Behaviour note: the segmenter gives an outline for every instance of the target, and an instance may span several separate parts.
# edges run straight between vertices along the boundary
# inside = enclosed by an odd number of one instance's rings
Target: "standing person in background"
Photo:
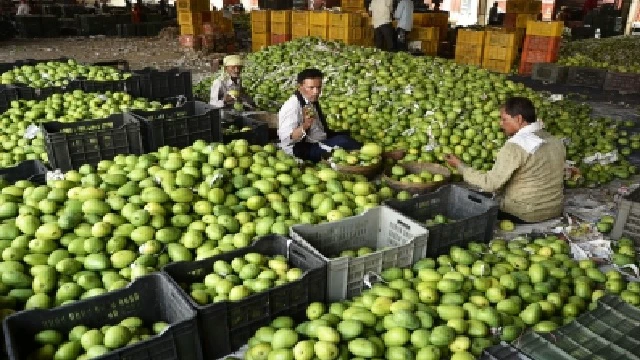
[[[400,0],[397,7],[395,12],[394,17],[398,22],[396,31],[397,35],[397,49],[401,51],[408,51],[407,41],[408,33],[412,30],[413,20],[413,15],[414,5],[412,0]]]
[[[498,2],[494,2],[494,3],[489,13],[489,25],[499,25],[498,22]]]
[[[393,0],[372,0],[369,9],[370,14],[372,18],[372,23],[374,30],[374,37],[376,48],[387,51],[392,51],[394,46],[392,21],[391,20],[391,16],[393,9]]]
[[[162,16],[166,16],[167,14],[167,1],[165,0],[159,0],[159,4],[160,12]]]
[[[16,15],[29,15],[29,7],[25,0],[21,0],[17,10]]]
[[[135,24],[140,23],[142,20],[142,4],[141,0],[137,0],[135,5],[134,6],[132,14],[132,22]]]

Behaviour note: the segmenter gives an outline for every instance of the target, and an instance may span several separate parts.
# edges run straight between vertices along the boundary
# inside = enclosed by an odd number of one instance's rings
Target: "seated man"
[[[502,129],[509,138],[499,152],[491,170],[485,173],[466,166],[455,155],[449,155],[446,159],[448,164],[458,169],[462,175],[465,182],[478,187],[483,191],[492,192],[504,189],[504,198],[500,205],[499,219],[512,221],[516,223],[531,223],[544,221],[561,215],[563,207],[563,191],[565,158],[566,152],[562,141],[543,130],[541,122],[537,121],[534,105],[529,99],[518,97],[508,98],[500,112]]]
[[[346,150],[355,150],[360,149],[362,145],[345,133],[334,132],[329,129],[318,102],[322,87],[323,75],[319,69],[305,69],[297,75],[298,90],[285,102],[278,113],[279,123],[278,135],[282,149],[287,153],[303,160],[318,162],[334,147],[339,147]]]

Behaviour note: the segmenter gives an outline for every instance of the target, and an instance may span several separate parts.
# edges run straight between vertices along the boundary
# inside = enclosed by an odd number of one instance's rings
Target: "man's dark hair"
[[[537,121],[535,108],[532,102],[528,98],[520,97],[512,97],[507,99],[504,105],[504,109],[505,113],[513,117],[514,116],[521,115],[524,120],[528,123],[533,123]]]
[[[301,71],[297,76],[297,82],[298,84],[302,84],[306,79],[315,79],[319,78],[322,79],[324,75],[323,74],[319,69],[312,68],[308,68]]]

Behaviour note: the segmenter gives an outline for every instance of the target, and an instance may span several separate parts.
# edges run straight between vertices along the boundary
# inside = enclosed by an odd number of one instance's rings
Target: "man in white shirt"
[[[29,7],[25,0],[21,0],[17,10],[16,15],[20,15],[18,16],[25,15],[29,15]]]
[[[244,90],[241,83],[240,74],[244,65],[243,60],[239,55],[229,55],[224,58],[223,63],[224,68],[219,77],[212,82],[210,97],[210,104],[216,108],[221,108],[233,106],[238,102],[243,107],[254,108],[255,104],[248,94]]]
[[[303,160],[318,162],[336,146],[347,150],[355,150],[360,149],[362,145],[345,133],[331,131],[328,127],[318,101],[322,89],[323,73],[317,69],[305,69],[297,75],[298,90],[285,102],[278,113],[279,123],[278,133],[281,148],[287,153]]]
[[[373,28],[374,28],[374,39],[376,47],[382,50],[388,51],[392,51],[394,46],[392,21],[391,19],[391,15],[393,11],[393,0],[372,0],[369,9],[371,15]]]
[[[408,34],[412,29],[413,21],[413,15],[414,5],[412,0],[400,0],[394,14],[394,17],[398,22],[396,31],[397,35],[397,46],[398,50],[404,51],[408,50],[407,42],[407,38]]]

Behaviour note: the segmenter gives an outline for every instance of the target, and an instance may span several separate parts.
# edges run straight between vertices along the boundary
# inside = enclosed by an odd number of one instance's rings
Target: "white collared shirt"
[[[393,9],[393,0],[372,0],[369,9],[371,11],[372,19],[372,25],[374,29],[382,25],[387,24],[392,22],[391,16]]]
[[[326,139],[326,132],[316,112],[316,121],[314,121],[312,126],[306,131],[306,136],[299,140],[295,140],[291,138],[292,131],[301,126],[303,121],[303,108],[301,107],[297,97],[293,94],[282,106],[278,114],[279,123],[278,134],[280,141],[280,147],[288,154],[293,155],[293,146],[300,141],[306,141],[312,143],[316,143]]]

